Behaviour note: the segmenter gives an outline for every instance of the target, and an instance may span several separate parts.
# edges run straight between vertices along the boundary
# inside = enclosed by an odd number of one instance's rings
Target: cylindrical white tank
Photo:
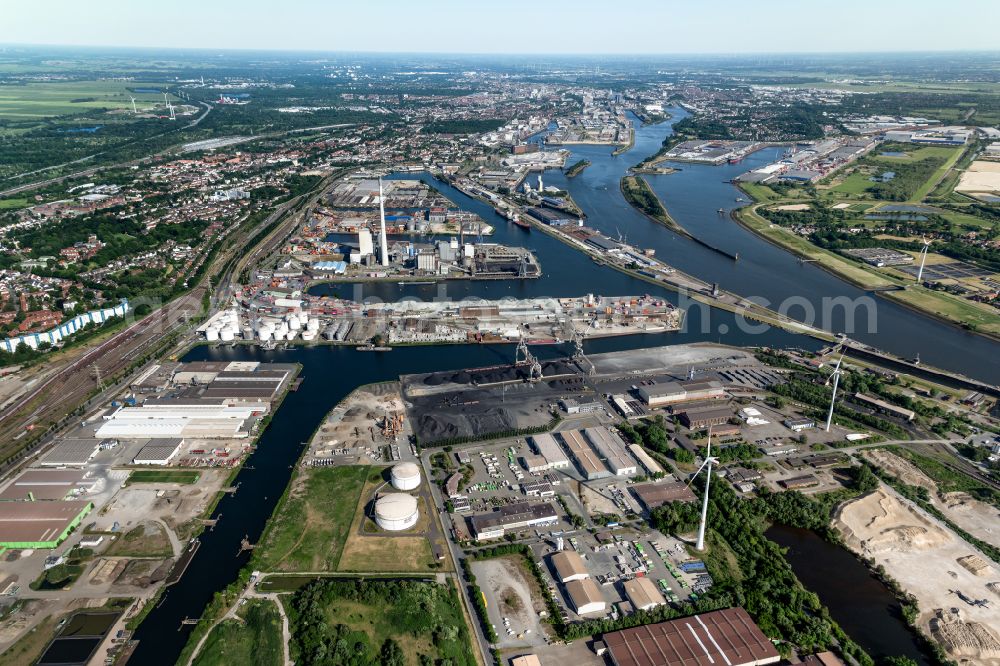
[[[318,332],[320,328],[320,321],[317,319],[310,319],[307,324],[307,328],[311,331]]]
[[[234,331],[230,328],[223,328],[219,335],[220,339],[225,342],[230,342],[235,340],[235,335]]]
[[[291,341],[295,339],[297,335],[298,332],[294,330],[289,330],[285,335],[286,340]]]
[[[375,513],[376,523],[383,529],[391,531],[399,531],[408,529],[414,526],[419,518],[419,513],[417,501],[413,496],[405,493],[393,493],[382,496],[375,502]]]
[[[211,328],[206,329],[205,333],[207,341],[219,341],[219,330],[213,327],[209,327]]]
[[[272,332],[264,329],[258,330],[258,336],[260,341],[265,342],[271,341]]]
[[[299,319],[296,317],[289,317],[287,324],[287,327],[291,330],[296,331],[294,330],[299,330],[301,325]]]
[[[309,342],[315,340],[318,334],[316,331],[307,329],[302,331],[301,335],[303,340]]]
[[[392,486],[399,490],[406,491],[416,489],[420,484],[421,480],[420,469],[417,464],[410,462],[403,462],[394,466],[391,471],[391,480]]]

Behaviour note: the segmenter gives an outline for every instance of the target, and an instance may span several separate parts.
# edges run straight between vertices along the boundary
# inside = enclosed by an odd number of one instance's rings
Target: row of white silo
[[[238,312],[234,309],[220,312],[212,322],[205,330],[206,341],[217,341],[230,342],[235,340],[240,333],[239,318]]]

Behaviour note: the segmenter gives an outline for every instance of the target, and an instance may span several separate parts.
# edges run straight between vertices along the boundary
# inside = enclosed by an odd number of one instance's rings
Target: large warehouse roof
[[[616,631],[603,636],[615,666],[652,666],[656,665],[699,666],[756,666],[778,662],[781,656],[743,608],[731,608],[681,619]]]
[[[698,499],[687,485],[678,481],[652,482],[632,485],[631,490],[647,509],[651,510],[671,501],[693,502]]]
[[[546,461],[549,465],[556,466],[567,466],[568,460],[556,441],[552,435],[548,434],[539,434],[531,437],[532,442],[539,453]]]
[[[50,544],[61,540],[67,531],[94,506],[88,501],[74,500],[70,501],[36,502],[8,502],[0,503],[0,545],[7,545],[11,547],[32,547],[24,544]]]
[[[610,475],[607,469],[597,456],[596,453],[584,439],[581,432],[577,430],[568,430],[560,433],[571,454],[586,477],[590,478]]]
[[[645,576],[627,581],[623,585],[626,596],[636,609],[647,610],[656,606],[666,604],[665,599],[651,578]]]
[[[555,569],[560,582],[565,582],[576,579],[588,577],[589,573],[580,555],[574,551],[561,551],[552,555],[550,559]]]
[[[603,612],[606,607],[606,603],[599,589],[594,581],[590,578],[586,578],[581,580],[575,580],[571,581],[566,584],[566,591],[577,613],[582,615],[597,612]]]
[[[0,501],[21,500],[60,500],[64,498],[77,488],[86,485],[83,481],[86,473],[83,469],[41,469],[35,468],[26,470],[4,489],[0,494]]]

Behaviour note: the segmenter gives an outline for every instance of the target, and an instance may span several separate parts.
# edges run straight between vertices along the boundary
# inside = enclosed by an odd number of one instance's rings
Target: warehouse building
[[[626,581],[623,586],[625,594],[628,599],[636,610],[649,610],[661,605],[665,605],[666,601],[662,594],[657,587],[653,580],[647,576],[637,578]]]
[[[532,473],[545,471],[550,469],[550,465],[543,456],[528,454],[529,455],[522,456],[520,460],[525,470]]]
[[[682,403],[696,400],[723,399],[726,395],[721,383],[715,380],[693,381],[671,382],[640,387],[637,392],[644,403],[653,408]]]
[[[637,469],[635,461],[628,455],[623,441],[606,427],[596,427],[583,430],[586,436],[605,460],[608,467],[618,476],[636,475]]]
[[[529,527],[552,524],[558,521],[558,512],[548,503],[533,504],[528,502],[520,502],[502,506],[490,513],[471,516],[470,521],[475,538],[479,540],[501,538],[508,532],[512,532]]]
[[[677,501],[688,502],[694,502],[698,499],[687,485],[679,481],[666,481],[635,484],[630,487],[634,495],[649,512],[669,502]]]
[[[23,549],[47,549],[57,547],[94,507],[90,501],[76,500],[68,501],[34,502],[0,502],[0,548]]]
[[[40,461],[39,465],[50,467],[78,467],[83,466],[96,455],[99,449],[99,442],[95,439],[74,439],[63,439],[56,443],[46,455]]]
[[[105,421],[97,430],[97,437],[128,438],[247,438],[259,418],[269,411],[270,405],[264,402],[244,402],[222,399],[176,399],[151,400],[138,407],[121,407],[104,417]]]
[[[642,666],[676,664],[687,666],[761,666],[780,662],[781,658],[774,646],[742,608],[730,608],[665,622],[631,628],[604,634],[604,641],[613,666]]]
[[[780,481],[780,484],[785,488],[789,490],[803,489],[813,487],[819,485],[820,481],[814,474],[807,474],[805,475],[797,476]]]
[[[175,457],[183,443],[183,439],[173,438],[167,438],[163,439],[152,439],[147,442],[134,457],[132,463],[136,465],[144,465],[165,466]]]
[[[590,577],[579,580],[573,580],[566,584],[566,593],[573,608],[578,615],[586,615],[606,612],[606,603],[596,583]]]
[[[553,436],[549,434],[539,434],[531,437],[531,442],[536,451],[545,459],[551,469],[556,469],[568,468],[569,461],[558,444]]]
[[[628,448],[631,453],[639,462],[649,475],[655,475],[666,474],[664,469],[640,444],[631,444]]]
[[[568,550],[556,552],[550,556],[550,563],[555,572],[557,580],[563,584],[577,580],[582,580],[590,576],[582,558],[576,551]]]
[[[605,478],[611,476],[611,472],[603,465],[593,449],[585,440],[581,432],[577,430],[562,431],[560,434],[571,456],[585,479],[590,480]]]
[[[692,430],[699,430],[706,429],[712,426],[725,424],[733,415],[731,408],[724,406],[702,406],[695,408],[690,408],[685,410],[678,415],[680,420],[683,425]]]
[[[95,484],[94,480],[85,480],[87,473],[81,469],[59,469],[33,468],[25,471],[10,483],[0,494],[0,501],[28,501],[61,500],[81,492],[85,492]]]

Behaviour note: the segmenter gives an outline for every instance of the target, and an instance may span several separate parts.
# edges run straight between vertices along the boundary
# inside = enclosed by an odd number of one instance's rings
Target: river
[[[672,108],[673,117],[664,123],[636,127],[634,148],[616,157],[608,146],[574,145],[567,163],[587,158],[592,164],[572,179],[557,170],[545,171],[544,183],[568,191],[587,216],[586,224],[639,247],[656,249],[656,257],[691,275],[784,311],[790,316],[851,337],[904,358],[920,357],[924,363],[964,374],[991,383],[1000,383],[1000,343],[920,314],[851,285],[811,263],[800,263],[796,257],[757,236],[728,217],[742,194],[730,181],[733,177],[774,160],[783,150],[771,147],[753,153],[739,164],[709,165],[686,163],[666,163],[680,170],[673,174],[645,176],[678,224],[711,245],[739,254],[736,262],[649,220],[626,202],[618,186],[627,169],[656,151],[671,132],[673,123],[688,115],[682,108]],[[584,254],[537,230],[529,233],[495,214],[492,208],[425,174],[395,174],[393,178],[419,178],[435,187],[463,209],[475,211],[497,229],[488,241],[530,247],[542,263],[543,277],[539,280],[490,282],[447,281],[447,298],[553,297],[576,296],[590,292],[605,295],[660,293],[678,303],[676,294],[595,263]],[[733,345],[766,344],[766,335],[748,333],[734,315],[694,304],[695,311],[685,326],[686,332]],[[364,284],[362,295],[388,301],[406,297],[426,299],[438,296],[437,285],[399,285],[385,282]],[[315,285],[310,294],[336,293],[349,297],[357,294],[352,285]],[[851,308],[853,319],[843,307],[828,307],[833,297],[874,305],[876,315],[869,317],[868,307]]]
[[[831,616],[851,638],[876,659],[889,656],[907,656],[921,664],[931,664],[916,637],[906,624],[899,604],[888,589],[860,562],[848,551],[826,541],[812,531],[775,524],[764,533],[768,538],[787,549],[786,556],[796,575],[807,589],[814,592],[829,610]]]

